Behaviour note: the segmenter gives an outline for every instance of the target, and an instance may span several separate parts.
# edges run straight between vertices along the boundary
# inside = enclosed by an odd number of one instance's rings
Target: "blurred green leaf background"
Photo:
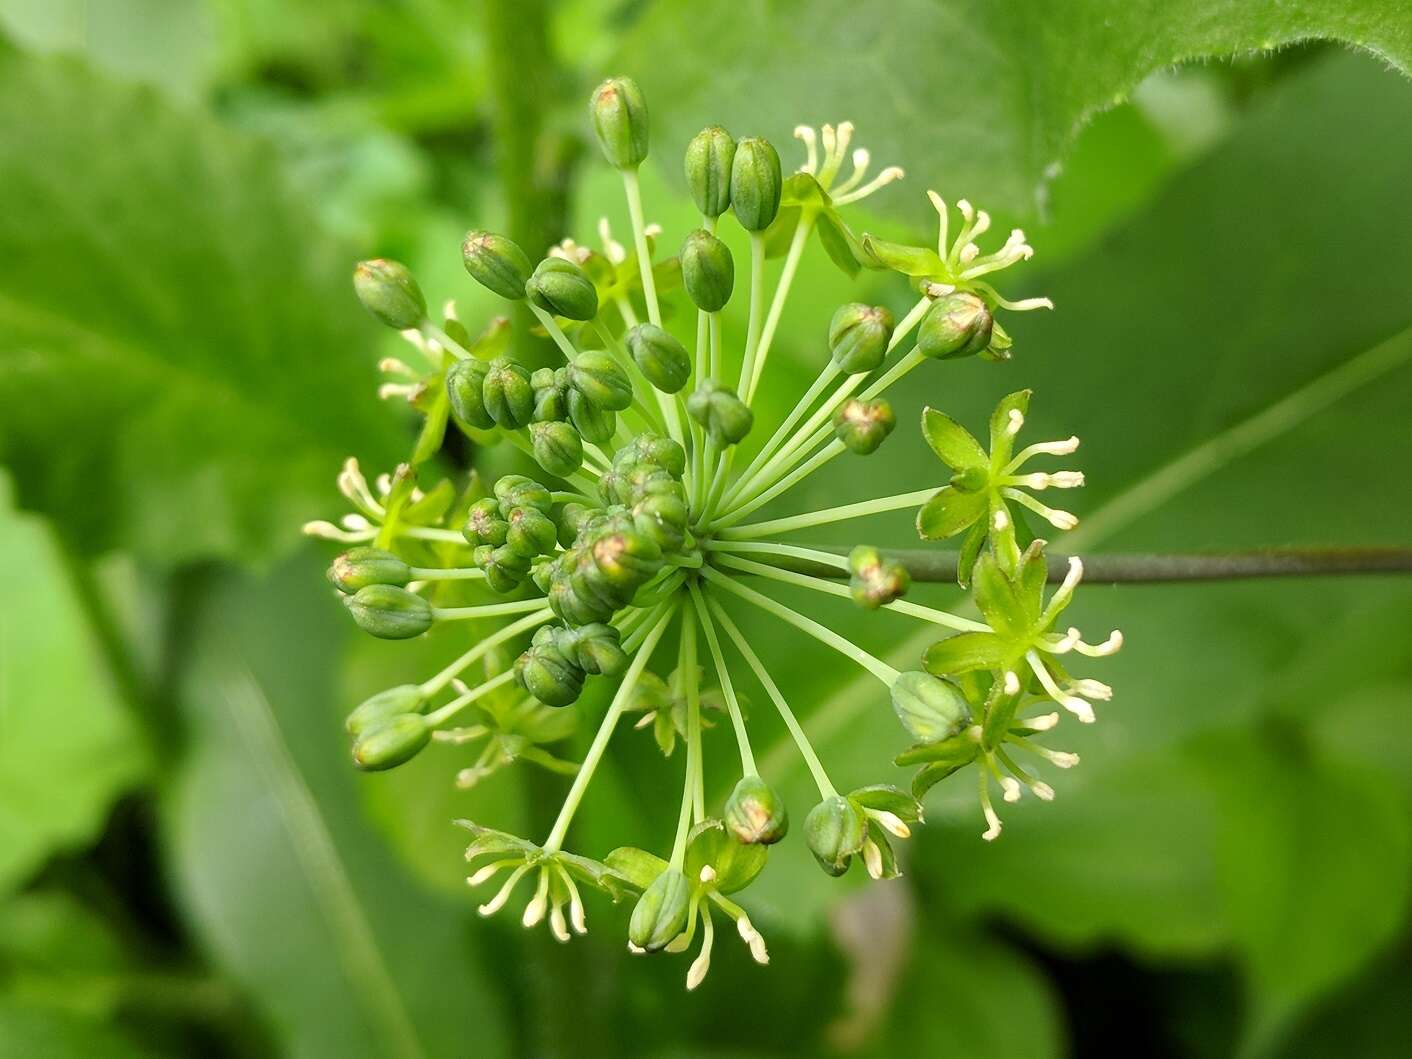
[[[571,947],[472,912],[452,816],[510,828],[554,810],[565,784],[547,773],[508,769],[468,792],[452,784],[465,754],[441,744],[393,775],[354,775],[339,728],[349,704],[465,648],[454,636],[394,645],[358,639],[321,579],[325,550],[299,543],[299,524],[334,510],[333,477],[348,454],[382,471],[405,449],[413,423],[376,398],[376,359],[398,347],[361,314],[347,277],[359,257],[397,256],[471,322],[498,310],[464,275],[455,249],[468,226],[507,230],[535,254],[565,234],[588,240],[601,215],[626,228],[618,184],[585,143],[584,99],[601,76],[625,71],[647,89],[655,129],[643,185],[669,247],[695,223],[679,178],[680,148],[705,123],[771,136],[794,165],[793,125],[851,119],[876,160],[908,169],[857,227],[926,242],[926,187],[991,208],[999,228],[1023,224],[1039,255],[1014,281],[1058,306],[1015,322],[1015,361],[946,365],[897,402],[903,425],[929,402],[974,425],[1003,392],[1033,386],[1034,436],[1083,436],[1084,526],[1057,546],[1075,550],[1174,551],[1412,543],[1412,209],[1412,9],[1398,0],[1267,2],[682,0],[0,0],[0,980],[0,1057],[876,1056],[1403,1056],[1412,976],[1412,591],[1395,577],[1087,588],[1076,605],[1085,627],[1122,627],[1129,643],[1104,674],[1119,696],[1069,747],[1084,755],[1050,806],[1014,806],[1001,841],[982,844],[973,792],[938,788],[897,883],[825,879],[797,841],[780,846],[748,903],[772,947],[769,969],[724,946],[704,987],[685,994],[676,965],[629,959],[620,942],[626,909],[594,906],[595,934]],[[899,782],[900,737],[886,702],[824,649],[739,615],[843,783]],[[830,311],[851,298],[904,307],[906,292],[867,273],[851,284],[815,249],[805,261],[761,401],[766,418],[788,407],[818,369]],[[646,734],[619,739],[587,803],[579,841],[591,855],[668,830],[676,783]],[[922,439],[901,429],[884,460],[850,464],[798,491],[788,511],[941,483]],[[898,662],[926,644],[891,614],[862,618],[844,602],[810,610]],[[763,765],[802,806],[808,777],[762,715]],[[906,515],[849,524],[850,540],[915,545]],[[491,451],[452,454],[465,465],[500,465]],[[917,596],[952,604],[956,593],[928,585]]]

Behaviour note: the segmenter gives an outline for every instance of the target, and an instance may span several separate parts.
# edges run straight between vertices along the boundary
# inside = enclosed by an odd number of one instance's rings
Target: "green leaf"
[[[895,995],[893,1011],[881,1033],[874,1033],[864,1056],[887,1057],[924,1053],[941,1056],[1024,1056],[1030,1059],[1061,1056],[1063,1037],[1059,1005],[1041,970],[1013,948],[976,930],[950,926],[940,930],[921,930],[913,943],[915,950]]]
[[[987,454],[973,435],[948,415],[934,408],[928,407],[923,410],[922,425],[923,436],[938,458],[954,471],[960,471],[972,468],[987,468],[989,463]]]
[[[358,811],[360,782],[347,759],[333,674],[349,629],[318,583],[318,563],[301,561],[281,567],[261,582],[229,578],[217,586],[203,620],[194,631],[194,653],[181,693],[190,728],[191,752],[166,794],[165,814],[172,875],[183,907],[215,962],[246,990],[291,1054],[314,1057],[365,1054],[423,1056],[463,1053],[472,1042],[477,1054],[499,1055],[506,1047],[490,980],[481,971],[468,899],[455,903],[431,895],[408,878]]]
[[[784,149],[795,124],[855,121],[856,143],[868,147],[879,165],[901,164],[920,185],[907,193],[887,192],[870,201],[894,208],[929,185],[947,196],[986,196],[980,205],[1035,215],[1042,190],[1084,124],[1130,92],[1149,73],[1181,61],[1267,50],[1310,39],[1335,39],[1373,52],[1406,73],[1412,66],[1412,11],[1397,0],[1354,0],[1336,5],[1310,0],[1286,3],[1209,0],[1134,4],[1119,0],[1088,0],[1055,13],[1026,0],[1004,0],[978,9],[959,0],[898,0],[880,11],[845,0],[821,0],[804,9],[758,0],[714,7],[654,5],[628,39],[621,65],[634,70],[664,127],[653,142],[685,144],[706,114],[730,127],[758,130]]]
[[[1391,942],[1404,922],[1412,874],[1412,824],[1396,787],[1386,778],[1275,739],[1219,738],[1202,745],[1211,785],[1219,792],[1221,806],[1220,875],[1235,939],[1243,958],[1255,1001],[1246,1034],[1251,1043],[1267,1043],[1306,1002],[1365,966],[1369,958]]]
[[[189,110],[175,109],[150,91],[110,83],[70,62],[0,58],[0,183],[7,197],[0,218],[0,256],[18,264],[0,276],[0,459],[14,472],[20,504],[55,517],[88,550],[127,547],[160,564],[213,556],[257,560],[295,541],[301,521],[329,511],[333,476],[348,453],[373,458],[374,469],[390,459],[395,420],[375,401],[371,349],[374,331],[351,295],[348,254],[327,243],[287,188],[271,151]]]
[[[0,998],[0,1054],[38,1059],[143,1059],[153,1054],[138,1047],[116,1028],[79,1016]]]
[[[86,844],[101,829],[112,799],[144,777],[149,762],[141,734],[117,694],[94,633],[54,536],[41,520],[11,511],[6,478],[0,473],[0,598],[8,601],[0,611],[0,776],[0,894],[24,879],[51,854]]]

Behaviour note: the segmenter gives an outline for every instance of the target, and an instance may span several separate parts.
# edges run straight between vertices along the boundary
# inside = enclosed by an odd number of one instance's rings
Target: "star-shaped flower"
[[[990,419],[990,450],[988,454],[972,434],[948,415],[929,407],[923,410],[922,424],[924,436],[939,459],[953,471],[949,484],[940,489],[918,512],[916,526],[923,539],[943,539],[970,530],[962,546],[957,580],[966,587],[976,560],[989,537],[994,551],[1012,565],[1018,560],[1020,548],[1030,543],[1026,528],[1015,517],[1011,504],[1028,508],[1062,530],[1074,529],[1079,520],[1072,513],[1047,507],[1026,492],[1083,486],[1084,474],[1074,471],[1020,473],[1023,466],[1036,455],[1068,455],[1078,448],[1079,438],[1033,444],[1014,454],[1014,441],[1024,422],[1031,391],[1023,390],[1003,397]]]

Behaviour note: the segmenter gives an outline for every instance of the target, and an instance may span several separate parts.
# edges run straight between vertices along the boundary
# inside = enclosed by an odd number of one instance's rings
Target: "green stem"
[[[699,685],[695,675],[697,671],[695,625],[694,612],[688,608],[683,608],[677,670],[685,684],[687,700],[686,762],[684,772],[682,801],[670,861],[671,868],[679,872],[683,867],[688,835],[697,799],[697,789],[700,778],[701,756]]]
[[[823,798],[833,797],[836,792],[808,738],[801,725],[772,678],[744,636],[712,594],[707,600],[717,619],[754,672],[774,704],[808,767]]]
[[[706,565],[701,572],[707,579],[805,632],[848,657],[867,670],[888,687],[897,679],[899,671],[823,625],[739,583],[734,579]]]
[[[697,611],[723,692],[738,745],[744,776],[756,775],[757,771],[743,716],[717,636],[715,629],[701,592],[696,582],[691,582],[688,587]]]
[[[544,598],[537,598],[490,604],[462,607],[432,608],[433,617],[438,621],[467,620],[481,618],[506,616],[540,610],[544,607]]]
[[[721,565],[747,573],[790,584],[846,599],[851,597],[851,591],[845,586],[805,574],[735,557],[727,553],[719,556]],[[993,632],[988,625],[904,600],[896,600],[883,606],[884,609],[918,618],[957,631]],[[840,558],[798,546],[758,544],[759,549],[775,549],[775,554],[808,559],[823,562]],[[750,542],[739,546],[729,544],[725,547],[749,547]]]
[[[613,730],[631,698],[633,690],[673,615],[669,610],[655,625],[634,658],[608,709],[543,846],[546,853],[553,853],[560,849],[574,815],[612,736]]]
[[[715,523],[716,528],[729,527],[788,491],[808,477],[825,464],[847,449],[841,442],[835,441],[816,454],[805,463],[752,499],[740,505]]]
[[[737,391],[739,397],[748,404],[748,396],[760,339],[764,301],[765,246],[763,233],[753,232],[750,237],[751,265],[749,294],[747,338]]]
[[[644,294],[649,320],[654,325],[661,326],[660,309],[656,291],[651,258],[646,236],[646,227],[637,170],[633,169],[624,169],[622,175]]]
[[[759,384],[785,304],[810,233],[815,223],[815,214],[801,215],[782,269],[781,274],[761,336],[744,398],[747,405],[751,405]]]
[[[1348,548],[1276,548],[1227,553],[1123,554],[1091,554],[1083,557],[1086,583],[1159,584],[1297,577],[1315,577],[1412,573],[1412,548],[1352,547]],[[883,558],[901,563],[915,582],[956,582],[959,552],[924,549],[882,549]],[[846,577],[846,566],[838,566],[848,546],[820,545],[821,551],[772,544],[777,556],[801,561],[787,563],[787,568],[821,577]],[[1048,583],[1061,583],[1068,571],[1069,556],[1065,553],[1045,553]],[[707,551],[744,551],[746,542],[718,541],[702,543]]]
[[[830,359],[816,378],[814,382],[779,426],[751,463],[737,478],[725,495],[725,502],[727,506],[736,499],[743,485],[751,481],[789,435],[791,429],[813,404],[823,390],[841,371],[836,362]]]
[[[936,494],[936,487],[923,490],[810,512],[790,517],[733,527],[722,531],[721,537],[735,539],[759,538],[904,508],[920,506]]]
[[[484,571],[477,568],[430,568],[410,567],[409,571],[411,580],[416,581],[480,580],[486,576]]]
[[[420,685],[423,694],[428,697],[436,693],[467,667],[499,645],[522,633],[534,628],[553,618],[553,612],[545,607],[501,629],[479,641],[444,669]]]
[[[476,687],[471,689],[434,711],[426,715],[427,724],[431,727],[437,727],[468,705],[501,687],[514,678],[515,674],[513,669],[508,669]]]

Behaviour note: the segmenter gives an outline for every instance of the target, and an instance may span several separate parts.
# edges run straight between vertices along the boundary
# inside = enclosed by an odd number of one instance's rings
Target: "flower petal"
[[[963,493],[950,486],[946,486],[925,503],[918,512],[916,524],[918,534],[924,539],[940,539],[952,536],[964,530],[980,519],[987,509],[987,493]]]

